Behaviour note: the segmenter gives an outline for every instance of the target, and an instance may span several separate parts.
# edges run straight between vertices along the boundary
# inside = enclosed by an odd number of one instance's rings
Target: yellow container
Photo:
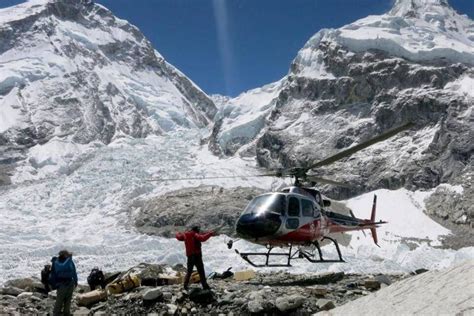
[[[107,290],[109,294],[119,294],[130,290],[139,286],[141,281],[139,276],[137,275],[128,275],[123,278],[108,285],[107,286]]]
[[[190,279],[190,283],[199,283],[200,281],[200,277],[198,272],[197,271],[193,271],[193,273],[191,275]]]
[[[239,271],[234,273],[234,280],[237,281],[244,281],[249,280],[255,277],[256,275],[255,271],[251,270],[245,270],[243,271]]]

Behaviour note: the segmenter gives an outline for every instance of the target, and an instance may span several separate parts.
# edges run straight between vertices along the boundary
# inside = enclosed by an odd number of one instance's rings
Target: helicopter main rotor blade
[[[281,174],[275,173],[271,173],[267,174],[249,175],[224,176],[220,176],[200,177],[193,177],[173,178],[169,178],[151,179],[146,180],[148,181],[171,181],[192,180],[197,180],[218,179],[224,179],[241,178],[245,178],[266,177],[281,177]]]
[[[383,141],[397,134],[414,126],[413,122],[409,122],[403,125],[392,129],[384,133],[369,140],[338,153],[332,156],[326,158],[320,161],[305,168],[307,170],[323,166],[328,165],[341,159],[349,156],[376,143]]]
[[[324,178],[312,175],[308,175],[307,174],[306,179],[317,182],[318,183],[328,184],[342,187],[351,188],[352,186],[346,183],[339,182],[337,181],[331,180]]]

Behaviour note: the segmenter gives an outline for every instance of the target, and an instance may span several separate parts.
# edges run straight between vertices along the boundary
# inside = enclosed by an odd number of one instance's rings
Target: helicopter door
[[[301,200],[302,212],[302,216],[305,217],[313,217],[314,215],[314,205],[312,201],[311,200],[303,199]]]
[[[287,213],[288,217],[286,221],[286,228],[289,229],[297,229],[299,226],[300,206],[300,202],[298,198],[294,196],[290,196],[288,199],[288,209]]]

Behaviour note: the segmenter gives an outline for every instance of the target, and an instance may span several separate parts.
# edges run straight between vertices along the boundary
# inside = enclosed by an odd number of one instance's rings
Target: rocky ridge
[[[130,207],[133,211],[131,217],[136,228],[142,233],[173,238],[177,231],[183,231],[197,225],[204,231],[217,229],[219,233],[235,237],[235,223],[250,201],[258,195],[265,193],[263,189],[245,187],[227,188],[216,186],[198,186],[168,192],[164,195],[148,199],[139,199],[133,202]],[[350,215],[350,210],[342,203],[333,200],[331,210],[346,215]],[[347,236],[342,238],[344,246],[351,238]]]
[[[134,209],[133,216],[134,223],[140,232],[168,237],[174,237],[175,232],[185,230],[195,225],[200,226],[202,230],[209,230],[219,228],[220,233],[230,236],[234,234],[234,226],[242,211],[254,197],[265,192],[257,188],[248,188],[240,187],[232,189],[227,189],[217,186],[202,186],[194,188],[188,188],[166,193],[168,194],[147,200],[142,199],[133,202],[131,208]]]
[[[75,315],[137,314],[180,315],[308,315],[323,310],[328,310],[369,294],[400,280],[409,277],[409,275],[346,275],[342,272],[313,275],[298,275],[281,272],[275,273],[258,273],[252,279],[245,281],[236,281],[232,279],[210,279],[211,291],[203,291],[196,285],[192,285],[189,292],[182,292],[182,285],[143,285],[128,292],[108,296],[107,300],[98,302],[87,306],[78,306],[77,300],[73,299],[72,309]],[[55,291],[45,294],[41,284],[36,278],[10,280],[0,291],[1,302],[0,309],[1,314],[13,315],[19,313],[45,313],[51,310],[54,303]],[[170,267],[157,265],[141,264],[131,269],[149,283],[153,278],[157,279],[163,271],[170,271]],[[76,290],[76,295],[89,291],[86,286],[80,285]],[[176,266],[174,271],[182,271],[183,267]]]

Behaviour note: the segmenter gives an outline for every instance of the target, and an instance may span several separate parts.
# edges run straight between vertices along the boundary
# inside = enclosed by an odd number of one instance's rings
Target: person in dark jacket
[[[176,240],[184,241],[186,250],[187,260],[187,271],[184,282],[184,289],[187,290],[188,288],[190,278],[193,271],[193,267],[196,266],[198,272],[200,277],[200,281],[202,285],[203,289],[211,289],[207,283],[202,258],[201,243],[207,241],[210,237],[216,234],[212,231],[204,233],[200,233],[199,227],[195,226],[192,229],[183,233],[178,232],[176,235]]]
[[[57,296],[53,311],[53,315],[71,315],[70,310],[71,302],[74,289],[77,285],[78,281],[75,264],[72,259],[72,254],[66,250],[61,250],[58,255],[58,257],[53,257],[52,261],[50,277],[50,283],[53,289],[57,289]]]

